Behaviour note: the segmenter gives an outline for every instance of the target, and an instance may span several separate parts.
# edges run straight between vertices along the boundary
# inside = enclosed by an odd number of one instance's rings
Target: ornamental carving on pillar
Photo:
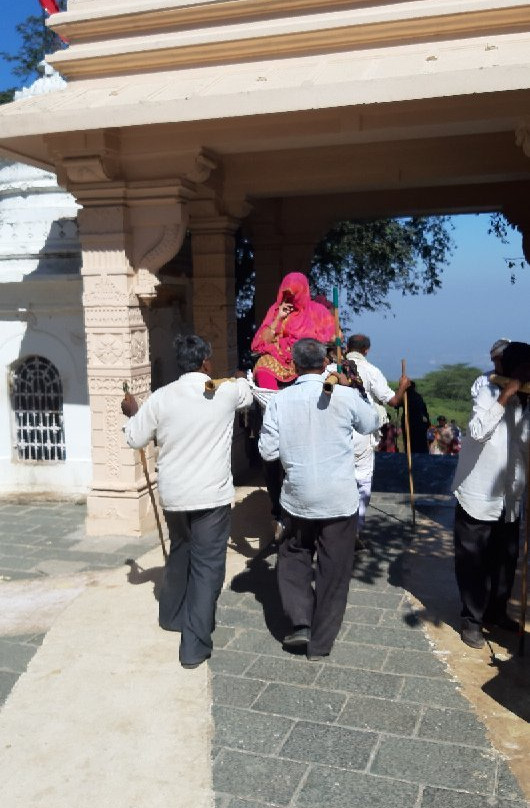
[[[62,166],[69,182],[76,185],[90,183],[113,180],[116,175],[116,165],[114,160],[97,155],[89,155],[77,157],[66,157],[62,162]]]
[[[111,477],[118,478],[120,475],[120,441],[119,443],[120,430],[118,420],[119,405],[116,397],[110,396],[105,399],[105,421],[106,443],[106,466]]]
[[[123,390],[123,383],[127,382],[130,393],[136,397],[144,395],[150,391],[151,378],[150,374],[144,374],[131,378],[122,374],[121,375],[101,377],[97,376],[88,377],[89,394],[102,395],[112,394],[117,395],[121,395]]]
[[[132,333],[131,338],[131,360],[133,364],[138,365],[144,364],[147,354],[146,335],[144,331],[137,330]]]
[[[87,336],[88,342],[87,351],[89,364],[98,364],[102,366],[111,366],[119,364],[123,358],[124,348],[122,334],[99,334],[89,333]]]
[[[103,274],[96,279],[91,285],[89,279],[85,277],[85,285],[90,284],[90,286],[83,294],[83,306],[116,306],[124,302],[124,296],[120,289],[107,274]]]

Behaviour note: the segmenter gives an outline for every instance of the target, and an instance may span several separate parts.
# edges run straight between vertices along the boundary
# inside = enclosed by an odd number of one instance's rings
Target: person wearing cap
[[[521,385],[530,379],[530,344],[505,341],[504,346],[492,345],[492,354],[496,371],[511,380],[502,388],[492,383],[485,373],[472,386],[473,410],[467,434],[463,438],[453,488],[457,502],[454,527],[455,571],[462,605],[461,639],[471,648],[482,648],[484,644],[483,627],[517,630],[519,625],[506,612],[514,581],[519,548],[519,514],[520,502],[525,486],[530,428],[528,397],[519,392]]]

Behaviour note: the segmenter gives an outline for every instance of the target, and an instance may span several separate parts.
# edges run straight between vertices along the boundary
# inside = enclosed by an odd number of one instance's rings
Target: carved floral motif
[[[138,365],[143,364],[146,358],[147,354],[146,334],[145,331],[134,331],[131,336],[131,359],[134,364]]]

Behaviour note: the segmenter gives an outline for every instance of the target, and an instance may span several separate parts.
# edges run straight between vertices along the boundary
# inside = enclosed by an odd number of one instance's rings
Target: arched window
[[[62,461],[66,459],[63,416],[63,395],[61,379],[57,369],[48,359],[38,356],[30,356],[17,365],[12,372],[12,399],[16,432],[16,441],[15,448],[20,461]]]

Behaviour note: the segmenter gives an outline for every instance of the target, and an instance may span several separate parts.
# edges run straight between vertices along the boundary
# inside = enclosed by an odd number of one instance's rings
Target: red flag
[[[58,13],[60,10],[56,0],[39,0],[39,2],[44,11],[45,11],[49,14]]]

